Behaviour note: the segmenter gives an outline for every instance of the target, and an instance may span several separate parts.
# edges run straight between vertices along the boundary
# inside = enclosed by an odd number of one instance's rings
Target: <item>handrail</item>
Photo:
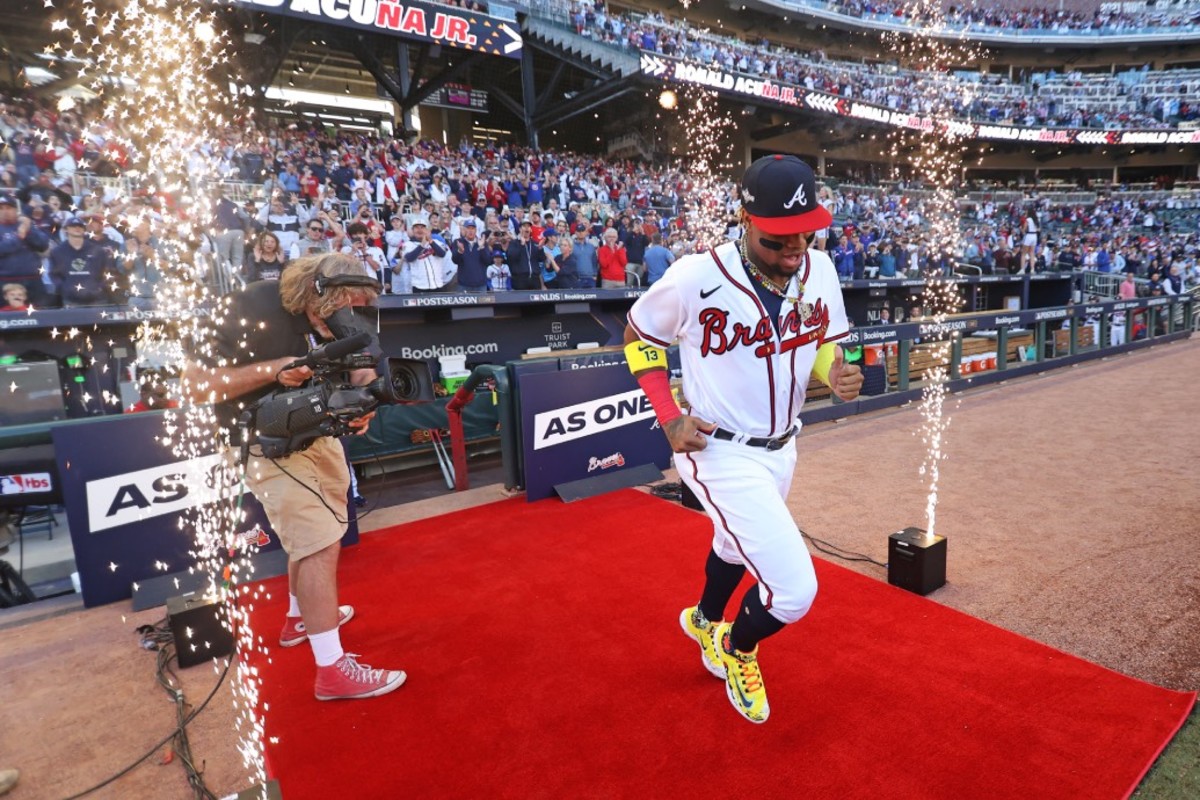
[[[1200,30],[1192,26],[1145,26],[1137,28],[1104,28],[1091,30],[1007,29],[981,24],[946,21],[933,25],[898,20],[894,15],[864,12],[860,17],[836,10],[836,4],[821,0],[760,0],[763,4],[782,11],[797,12],[855,27],[906,32],[918,30],[925,36],[959,40],[965,36],[971,39],[988,43],[1022,46],[1041,44],[1053,44],[1074,46],[1124,44],[1160,41],[1180,41],[1200,37]]]
[[[106,420],[118,419],[123,416],[119,414],[100,415],[38,423],[0,427],[0,450],[28,447],[52,443],[52,430],[59,428],[64,428]],[[161,414],[164,410],[143,412]]]
[[[463,410],[474,398],[476,388],[489,378],[494,381],[494,391],[498,407],[502,462],[506,489],[511,490],[520,486],[519,469],[517,457],[518,451],[516,415],[507,366],[486,364],[475,367],[469,377],[457,390],[446,406],[451,437],[455,485],[455,491],[463,491],[469,488],[466,448],[462,419]]]

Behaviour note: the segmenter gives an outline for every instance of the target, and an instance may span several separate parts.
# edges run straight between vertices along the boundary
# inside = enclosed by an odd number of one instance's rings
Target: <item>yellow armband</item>
[[[828,342],[820,346],[812,369],[812,374],[816,376],[819,380],[827,386],[829,386],[829,376],[830,370],[834,362],[838,345],[832,342]]]
[[[636,340],[625,346],[624,350],[630,371],[635,375],[645,370],[659,368],[667,370],[667,364],[666,351],[640,340]]]

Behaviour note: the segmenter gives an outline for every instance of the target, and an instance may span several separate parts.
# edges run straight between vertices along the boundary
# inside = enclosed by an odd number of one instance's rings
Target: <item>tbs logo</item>
[[[30,474],[0,475],[0,493],[5,495],[50,492],[52,488],[52,481],[49,473],[28,473]]]

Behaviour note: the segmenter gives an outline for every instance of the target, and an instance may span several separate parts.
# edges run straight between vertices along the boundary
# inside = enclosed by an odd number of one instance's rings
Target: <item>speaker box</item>
[[[213,598],[192,593],[167,599],[168,622],[175,642],[179,667],[188,667],[209,662],[213,659],[230,655],[233,650],[233,634],[226,622],[227,614],[223,605]]]
[[[941,587],[946,582],[946,560],[947,546],[945,537],[929,534],[922,529],[910,527],[889,536],[888,551],[888,583],[921,595],[926,595]]]

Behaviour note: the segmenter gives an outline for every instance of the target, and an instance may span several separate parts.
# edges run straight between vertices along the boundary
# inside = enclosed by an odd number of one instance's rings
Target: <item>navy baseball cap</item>
[[[85,227],[86,225],[85,221],[79,217],[73,216],[64,221],[64,227],[71,227],[76,226],[81,227]]]
[[[6,194],[0,194],[0,205],[17,206],[17,203],[14,197],[9,194],[5,193]]]
[[[752,223],[763,232],[772,235],[790,235],[813,232],[831,226],[833,215],[818,202],[815,176],[810,166],[794,156],[773,155],[758,159],[752,163],[743,176],[741,192],[742,205],[749,215]]]

